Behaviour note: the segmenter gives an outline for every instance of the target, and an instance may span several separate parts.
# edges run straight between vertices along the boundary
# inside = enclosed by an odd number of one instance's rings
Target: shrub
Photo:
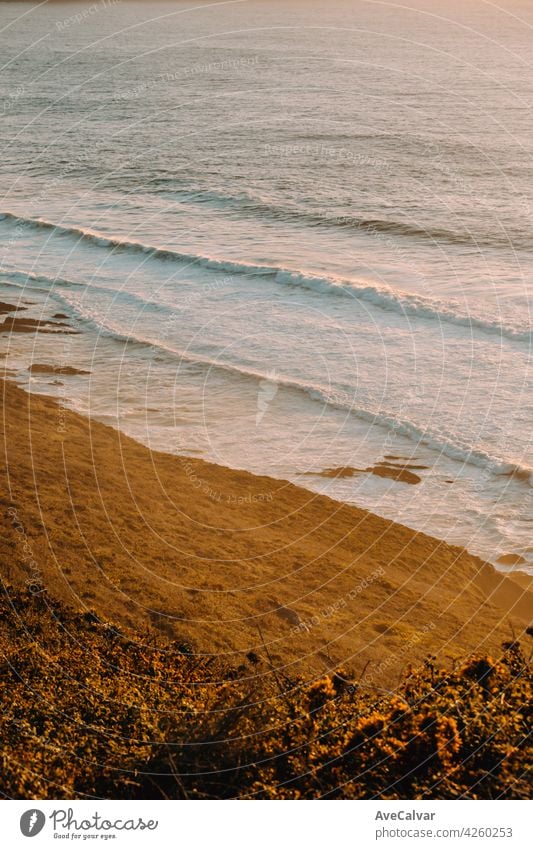
[[[35,597],[6,587],[0,603],[3,624],[0,629],[1,683],[2,793],[11,798],[284,798],[371,798],[394,799],[453,798],[529,798],[531,755],[528,735],[531,722],[531,669],[518,642],[505,643],[500,657],[475,656],[453,669],[441,668],[434,658],[406,674],[395,692],[379,694],[349,681],[344,670],[311,683],[280,679],[256,653],[237,668],[227,668],[179,643],[162,644],[151,634],[126,634],[94,615],[72,612],[44,594]]]

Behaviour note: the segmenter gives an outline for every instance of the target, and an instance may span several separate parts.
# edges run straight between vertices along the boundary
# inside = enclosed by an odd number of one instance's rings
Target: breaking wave
[[[171,249],[105,235],[88,229],[58,225],[43,219],[21,218],[9,212],[0,213],[0,220],[6,220],[21,226],[48,230],[58,235],[77,239],[93,245],[118,251],[143,254],[157,260],[176,262],[186,266],[195,266],[224,275],[237,275],[256,278],[267,278],[277,284],[303,288],[322,294],[353,298],[408,318],[423,319],[463,327],[531,345],[533,332],[529,326],[514,326],[471,314],[461,309],[460,305],[453,301],[443,301],[368,282],[338,277],[322,277],[276,266],[249,264],[193,254],[182,253]]]

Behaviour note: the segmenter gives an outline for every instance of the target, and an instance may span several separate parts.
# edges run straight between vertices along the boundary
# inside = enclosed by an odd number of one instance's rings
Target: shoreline
[[[255,652],[287,674],[319,675],[341,665],[359,674],[363,670],[376,686],[392,686],[405,665],[433,654],[443,660],[482,650],[492,651],[530,625],[533,580],[525,573],[506,575],[468,552],[360,509],[279,480],[219,466],[200,460],[152,451],[113,428],[63,408],[53,400],[27,392],[4,379],[4,455],[2,504],[6,531],[2,544],[3,579],[16,585],[30,582],[38,593],[43,586],[56,599],[141,632],[192,644],[197,651],[236,662]]]
[[[516,567],[533,576],[525,502],[529,482],[518,472],[490,473],[488,484],[476,459],[465,467],[432,455],[423,443],[404,442],[390,430],[384,444],[380,422],[374,427],[367,446],[367,429],[360,433],[357,414],[352,424],[356,428],[337,458],[323,456],[318,443],[307,460],[303,454],[297,462],[278,462],[277,436],[300,426],[293,419],[282,424],[279,410],[272,415],[277,422],[275,433],[253,431],[253,418],[261,417],[255,406],[263,403],[261,382],[250,399],[245,392],[238,402],[244,404],[236,420],[223,406],[215,409],[208,432],[200,420],[189,420],[190,406],[196,404],[187,382],[179,400],[159,391],[158,378],[166,387],[169,375],[164,371],[155,375],[153,388],[145,390],[154,404],[144,410],[142,397],[138,397],[137,380],[128,378],[124,387],[102,378],[114,355],[106,350],[103,357],[88,356],[83,344],[85,336],[75,317],[26,301],[23,310],[33,310],[20,316],[20,305],[1,303],[4,313],[14,313],[5,319],[5,329],[14,343],[15,355],[7,357],[5,364],[16,368],[15,382],[27,391],[53,398],[58,404],[116,428],[152,450],[166,452],[173,443],[169,453],[189,457],[189,447],[202,445],[192,456],[241,470],[290,482],[315,494],[324,494],[338,502],[358,506],[384,518],[469,551],[507,575]],[[499,512],[500,499],[504,498],[507,512],[519,518],[511,527],[492,521],[492,510]],[[174,432],[167,427],[182,402],[184,411]],[[69,381],[63,377],[94,374],[90,381]],[[347,459],[344,452],[350,452],[349,466],[335,461]],[[97,400],[98,415],[91,397],[102,394]],[[262,439],[269,448],[262,457]],[[239,446],[246,443],[246,460]],[[118,402],[125,393],[129,403]],[[137,364],[142,371],[145,365],[142,359]],[[51,336],[61,337],[58,346]],[[420,492],[407,490],[420,486]],[[509,459],[509,468],[517,469]]]

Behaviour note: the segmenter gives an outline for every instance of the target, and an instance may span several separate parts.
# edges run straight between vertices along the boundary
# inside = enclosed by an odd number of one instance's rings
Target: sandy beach
[[[372,686],[393,686],[407,665],[433,654],[446,663],[477,650],[497,650],[502,641],[521,634],[530,623],[532,597],[530,578],[516,571],[509,578],[469,553],[366,512],[280,481],[191,459],[153,452],[113,429],[65,410],[49,399],[26,393],[5,379],[2,383],[4,437],[1,493],[4,522],[1,551],[3,578],[14,585],[28,584],[36,594],[44,586],[51,596],[81,611],[87,610],[139,632],[192,644],[195,650],[238,665],[250,651],[287,674],[300,673],[313,678],[340,665]]]
[[[205,4],[104,0],[90,4],[8,0],[2,10],[0,269],[0,381],[2,413],[0,580],[0,797],[14,802],[4,824],[6,846],[101,839],[185,841],[203,849],[226,839],[234,849],[269,849],[275,841],[318,849],[339,836],[383,848],[500,839],[520,849],[530,843],[530,815],[494,802],[531,800],[533,692],[533,243],[532,2],[410,3],[226,0]],[[200,818],[177,800],[351,800],[334,820],[307,808],[245,809]],[[433,802],[481,801],[477,809]]]

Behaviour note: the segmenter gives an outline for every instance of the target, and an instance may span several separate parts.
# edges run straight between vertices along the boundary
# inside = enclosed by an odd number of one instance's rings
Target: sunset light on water
[[[31,725],[40,759],[31,776],[11,766],[3,784],[7,798],[58,799],[527,799],[526,699],[530,681],[526,647],[531,624],[533,454],[531,373],[533,256],[532,5],[522,0],[391,3],[366,0],[242,0],[208,3],[122,1],[29,3],[0,1],[1,77],[0,327],[3,365],[6,528],[2,551],[6,652],[17,670],[40,616],[43,650],[70,680],[82,662],[53,622],[64,620],[96,659],[83,686],[117,706],[104,715],[83,693],[57,705],[58,712],[109,733],[116,721],[142,750],[117,742],[108,776],[93,765],[102,756],[91,734],[71,770],[73,725],[61,725],[58,765],[40,721]],[[505,717],[481,707],[484,697],[510,695]],[[219,747],[227,730],[212,719],[231,710],[228,735],[241,744]],[[130,684],[137,670],[158,682],[149,693]],[[24,761],[26,742],[16,734],[6,758]],[[103,628],[129,635],[110,652]],[[115,664],[124,694],[114,691],[107,664]],[[212,743],[212,781],[200,745]],[[12,684],[22,700],[33,673]],[[435,701],[434,683],[441,676],[448,693]],[[181,693],[175,706],[165,687],[171,680]],[[257,751],[241,741],[252,733],[262,739]],[[305,759],[288,760],[288,752],[309,748]],[[486,722],[486,739],[474,736],[476,722]],[[132,775],[131,786],[116,778],[115,769]],[[146,724],[135,713],[144,698]],[[164,746],[178,745],[173,764]],[[189,760],[186,741],[200,748]],[[488,761],[474,764],[478,748]]]

